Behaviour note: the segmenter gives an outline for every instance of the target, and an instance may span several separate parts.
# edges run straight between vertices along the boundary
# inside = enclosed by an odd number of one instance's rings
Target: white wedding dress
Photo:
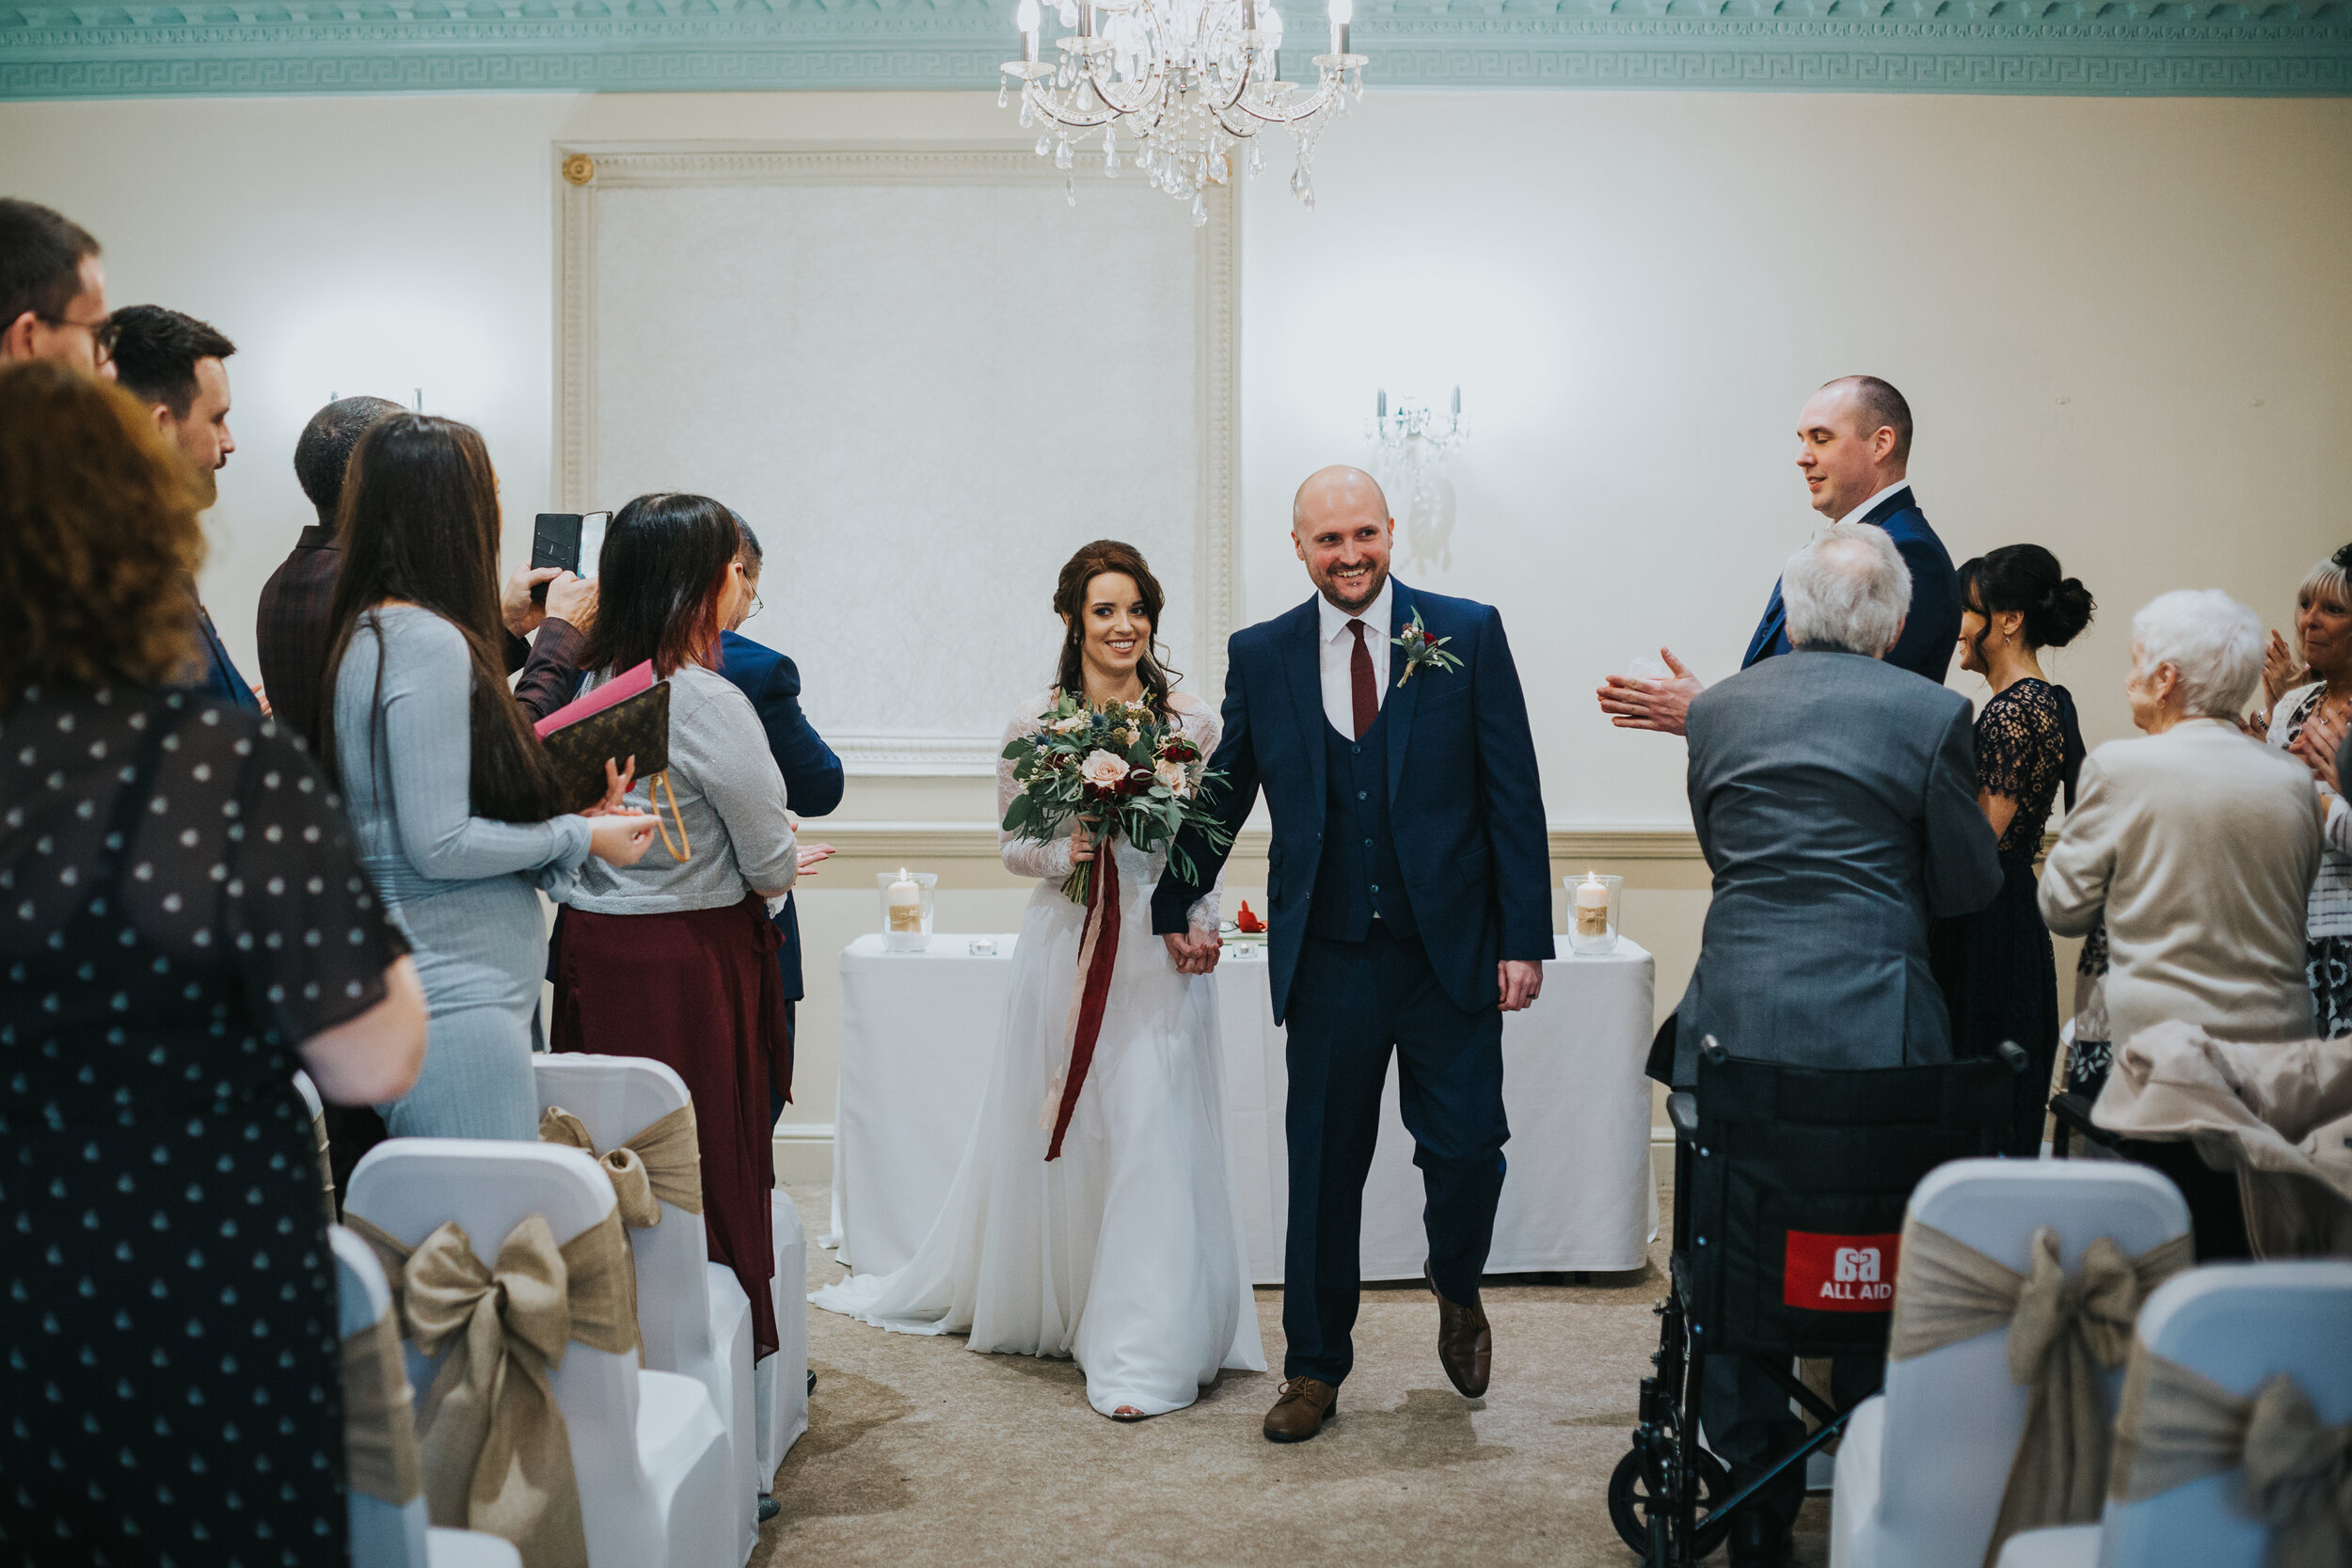
[[[1122,918],[1118,955],[1099,1039],[1057,1160],[1048,1164],[1049,1092],[1064,1067],[1084,911],[1059,890],[1072,866],[1067,834],[1049,843],[1002,836],[1000,853],[1009,871],[1041,879],[1025,913],[994,1061],[974,1130],[942,1213],[909,1263],[890,1275],[861,1275],[810,1294],[816,1306],[902,1333],[968,1335],[969,1350],[1073,1358],[1086,1371],[1089,1403],[1107,1416],[1123,1405],[1152,1416],[1189,1406],[1222,1368],[1263,1371],[1265,1364],[1225,1147],[1223,1075],[1214,977],[1180,974],[1152,925],[1150,901],[1166,857],[1116,843]],[[1178,694],[1172,710],[1204,757],[1216,751],[1217,721],[1199,701]],[[1195,931],[1216,930],[1216,889],[1189,911]],[[1010,762],[999,762],[999,816],[1013,795]],[[1006,729],[1006,742],[1033,726],[1043,700]]]

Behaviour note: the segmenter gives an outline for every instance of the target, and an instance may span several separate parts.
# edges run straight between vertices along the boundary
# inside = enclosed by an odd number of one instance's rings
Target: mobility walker
[[[1613,1524],[1649,1568],[1692,1568],[1726,1538],[1734,1513],[1770,1481],[1837,1435],[1854,1407],[1837,1410],[1791,1372],[1794,1359],[1884,1350],[1891,1317],[1899,1234],[1910,1192],[1931,1168],[1953,1159],[1998,1154],[2013,1114],[2015,1076],[2027,1058],[2010,1044],[2000,1058],[1882,1069],[1820,1069],[1729,1056],[1710,1036],[1700,1056],[1696,1091],[1669,1096],[1676,1148],[1670,1292],[1654,1309],[1661,1323],[1654,1374],[1640,1382],[1638,1426],[1607,1490]],[[1735,1494],[1727,1468],[1700,1440],[1700,1387],[1708,1355],[1744,1355],[1820,1424],[1808,1437]]]

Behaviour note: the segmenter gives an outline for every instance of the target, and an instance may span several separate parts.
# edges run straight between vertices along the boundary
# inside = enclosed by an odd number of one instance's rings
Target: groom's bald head
[[[1303,482],[1294,498],[1293,532],[1303,536],[1309,528],[1311,518],[1326,516],[1338,510],[1368,510],[1385,523],[1391,516],[1384,492],[1370,474],[1352,466],[1335,465],[1318,470]]]
[[[1368,473],[1351,467],[1334,466],[1317,471],[1301,485],[1294,500],[1294,545],[1317,590],[1334,606],[1354,614],[1373,603],[1387,580],[1394,528],[1381,489]]]

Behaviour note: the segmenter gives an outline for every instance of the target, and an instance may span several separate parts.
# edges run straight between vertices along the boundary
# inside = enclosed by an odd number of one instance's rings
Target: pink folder
[[[549,734],[580,721],[649,689],[655,683],[653,665],[647,660],[597,687],[590,692],[536,721],[534,735],[544,740]]]

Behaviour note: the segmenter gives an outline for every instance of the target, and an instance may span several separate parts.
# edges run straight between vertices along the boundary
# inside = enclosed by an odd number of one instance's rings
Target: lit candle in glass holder
[[[1570,880],[1572,919],[1569,936],[1571,952],[1587,955],[1603,955],[1613,952],[1616,942],[1618,916],[1617,903],[1623,879],[1589,872],[1581,881]]]
[[[921,932],[921,889],[902,866],[897,879],[890,884],[887,893],[889,929],[896,933]]]

